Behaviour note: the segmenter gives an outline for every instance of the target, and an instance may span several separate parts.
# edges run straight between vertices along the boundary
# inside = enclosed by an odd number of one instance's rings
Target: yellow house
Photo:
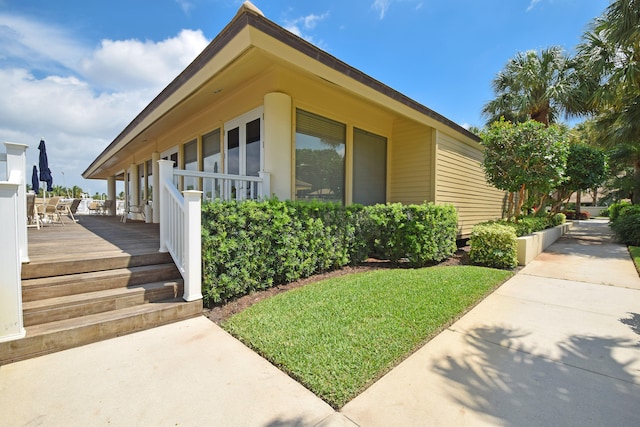
[[[483,153],[477,137],[448,119],[350,66],[271,21],[249,2],[245,2],[232,20],[198,57],[139,114],[92,163],[83,174],[86,179],[108,179],[108,199],[115,199],[115,180],[125,180],[125,194],[133,206],[153,200],[153,221],[157,222],[157,197],[153,199],[153,188],[158,188],[157,160],[171,159],[176,167],[187,171],[175,181],[180,188],[202,190],[204,199],[257,197],[271,194],[281,199],[316,199],[367,204],[390,202],[452,204],[458,209],[460,235],[467,236],[475,223],[501,217],[504,193],[487,184],[481,165]]]

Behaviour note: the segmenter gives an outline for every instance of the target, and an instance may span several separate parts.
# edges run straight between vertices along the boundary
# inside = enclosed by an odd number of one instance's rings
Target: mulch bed
[[[209,309],[205,309],[204,315],[213,322],[219,325],[231,316],[242,311],[247,308],[256,303],[272,296],[316,282],[326,279],[354,273],[369,271],[386,268],[402,268],[402,264],[395,263],[373,259],[368,260],[356,266],[346,266],[341,269],[315,275],[288,284],[280,285],[261,291],[255,292]],[[434,265],[439,266],[470,265],[469,254],[469,245],[458,249],[454,255],[448,259]]]

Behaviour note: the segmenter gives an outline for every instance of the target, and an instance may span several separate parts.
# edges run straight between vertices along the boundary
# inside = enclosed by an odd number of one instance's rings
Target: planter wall
[[[517,238],[517,252],[518,264],[522,266],[526,265],[564,234],[573,226],[573,222],[567,222],[567,223],[526,236]]]

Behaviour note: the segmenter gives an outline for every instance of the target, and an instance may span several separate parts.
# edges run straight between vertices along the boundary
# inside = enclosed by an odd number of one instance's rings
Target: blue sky
[[[112,0],[108,1],[66,0],[0,0],[0,140],[28,144],[27,167],[37,162],[39,138],[45,137],[55,184],[67,186],[78,185],[92,193],[106,191],[106,182],[83,180],[80,175],[91,162],[144,107],[181,71],[186,67],[234,16],[243,1],[235,0]],[[482,126],[481,107],[492,98],[491,80],[517,52],[558,45],[572,52],[590,21],[604,11],[610,0],[350,0],[346,1],[254,0],[254,4],[270,19],[353,66],[463,126]]]

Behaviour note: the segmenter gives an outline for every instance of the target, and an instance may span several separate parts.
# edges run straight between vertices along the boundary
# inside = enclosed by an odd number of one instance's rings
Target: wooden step
[[[180,273],[173,263],[146,265],[137,267],[121,268],[111,270],[90,272],[24,280],[22,282],[22,294],[23,302],[27,302],[42,299],[55,298],[70,295],[136,285],[153,282],[181,279]]]
[[[69,295],[26,302],[23,305],[23,323],[25,327],[88,315],[129,307],[136,305],[150,303],[177,298],[183,294],[183,280],[150,283],[122,288],[109,289],[93,292]]]
[[[48,277],[72,274],[83,273],[148,265],[170,263],[174,262],[169,254],[157,252],[132,255],[124,253],[115,255],[112,251],[107,253],[91,253],[90,255],[80,256],[70,259],[59,259],[61,258],[46,261],[34,262],[22,265],[22,270],[21,275],[22,279],[31,279]]]
[[[27,327],[25,337],[18,340],[0,343],[0,365],[14,362],[103,340],[139,331],[201,315],[202,311],[202,301],[185,302],[180,299],[174,299],[165,301],[134,306],[86,316]]]

